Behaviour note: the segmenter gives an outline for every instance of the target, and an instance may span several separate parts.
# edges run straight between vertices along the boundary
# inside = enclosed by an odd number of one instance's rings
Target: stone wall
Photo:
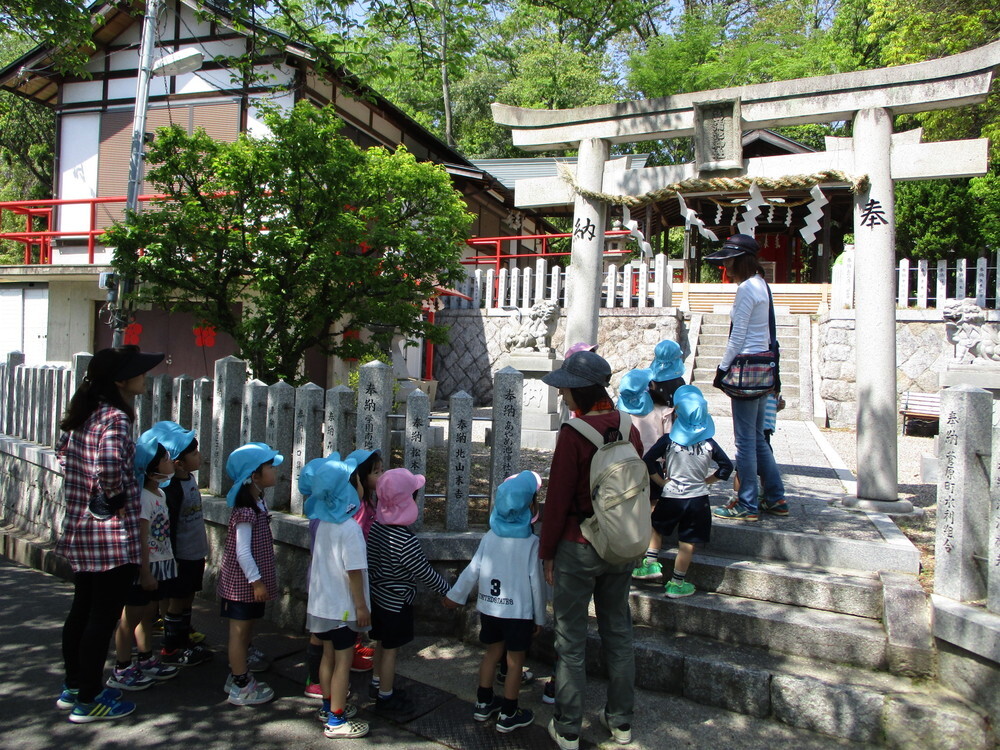
[[[818,323],[819,381],[819,393],[824,402],[831,427],[855,427],[857,410],[856,391],[856,355],[855,322],[852,310],[822,317]],[[945,338],[945,326],[938,312],[898,311],[896,329],[897,393],[915,391],[937,393],[940,389],[939,378],[947,363],[953,356],[952,347]]]
[[[438,383],[437,397],[442,400],[461,390],[471,394],[477,405],[491,404],[493,372],[505,366],[502,342],[507,328],[513,325],[510,314],[494,310],[449,310],[437,313],[436,322],[450,327],[450,342],[435,348],[434,372]],[[622,375],[630,369],[648,366],[652,360],[655,344],[664,339],[672,339],[686,346],[687,333],[681,311],[676,308],[601,309],[598,330],[598,352],[609,361],[613,372],[612,385],[616,387]],[[552,345],[560,356],[565,349],[565,314],[560,314]]]

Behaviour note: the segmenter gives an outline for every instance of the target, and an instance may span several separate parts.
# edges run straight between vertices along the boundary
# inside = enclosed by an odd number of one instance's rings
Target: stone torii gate
[[[835,170],[858,178],[854,209],[856,314],[857,360],[858,506],[893,512],[910,511],[898,498],[896,426],[895,258],[894,181],[982,175],[987,171],[987,140],[981,139],[921,144],[919,130],[893,135],[894,115],[957,107],[985,101],[1000,60],[1000,41],[965,53],[912,65],[706,91],[663,98],[561,110],[535,110],[492,104],[495,122],[511,127],[514,145],[527,150],[579,149],[577,171],[572,185],[559,177],[517,181],[515,201],[518,208],[574,204],[574,232],[567,295],[567,342],[596,340],[607,207],[607,195],[641,195],[691,178],[718,177],[778,178],[790,175],[810,175]],[[742,130],[853,119],[853,138],[828,140],[826,152],[743,159],[740,142]],[[695,136],[696,163],[624,171],[608,158],[611,144]],[[847,184],[826,178],[822,183],[830,186]]]

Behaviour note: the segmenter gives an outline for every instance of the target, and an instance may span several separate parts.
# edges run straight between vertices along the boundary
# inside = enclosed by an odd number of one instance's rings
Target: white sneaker
[[[259,682],[251,675],[246,686],[241,688],[234,682],[229,693],[228,702],[234,705],[246,706],[247,705],[257,705],[265,703],[274,698],[274,690],[264,682]]]
[[[602,711],[599,718],[601,725],[609,731],[615,743],[624,745],[632,742],[632,736],[630,724],[625,724],[619,727],[611,727],[607,717],[606,712]]]
[[[548,733],[560,750],[579,750],[579,736],[571,734],[569,735],[561,735],[556,728],[554,723],[554,719],[550,719],[548,726]]]
[[[334,739],[341,738],[355,738],[362,737],[368,734],[369,730],[369,726],[367,722],[356,720],[346,720],[332,724],[328,722],[324,728],[324,735],[328,738]]]

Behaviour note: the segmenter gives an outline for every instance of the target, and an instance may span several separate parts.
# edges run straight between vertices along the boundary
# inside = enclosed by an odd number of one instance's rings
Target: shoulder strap
[[[576,430],[597,447],[600,448],[604,443],[603,437],[598,431],[583,419],[574,417],[567,421],[567,425]]]
[[[623,411],[620,411],[620,422],[619,431],[624,441],[629,441],[631,425],[632,423],[630,415]]]

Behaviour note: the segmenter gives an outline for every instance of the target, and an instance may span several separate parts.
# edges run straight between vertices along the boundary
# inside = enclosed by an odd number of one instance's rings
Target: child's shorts
[[[205,566],[205,559],[191,560],[176,559],[177,577],[168,581],[161,582],[160,588],[164,591],[166,597],[181,599],[193,595],[197,592],[202,590]]]
[[[311,633],[317,638],[322,641],[330,641],[335,650],[344,650],[349,648],[353,648],[357,640],[357,633],[347,626],[343,626],[338,628],[321,633]]]
[[[654,508],[651,519],[654,530],[663,535],[669,535],[677,528],[679,541],[694,544],[705,544],[710,541],[711,521],[711,511],[708,495],[691,498],[673,498],[661,497]]]
[[[174,578],[166,581],[160,581],[157,589],[150,591],[144,590],[138,582],[133,584],[126,596],[125,605],[128,606],[143,607],[153,602],[167,598],[169,595],[164,593],[165,588],[173,584]]]
[[[370,634],[372,639],[380,642],[383,648],[393,649],[404,645],[412,641],[414,637],[414,618],[412,604],[404,604],[400,612],[392,612],[373,602],[371,610],[372,618],[372,628]]]
[[[487,645],[504,642],[507,651],[527,651],[531,644],[535,623],[529,619],[522,619],[502,618],[480,613],[480,641]]]
[[[220,597],[220,616],[234,620],[252,620],[264,618],[265,613],[265,602],[244,602],[228,600]]]

